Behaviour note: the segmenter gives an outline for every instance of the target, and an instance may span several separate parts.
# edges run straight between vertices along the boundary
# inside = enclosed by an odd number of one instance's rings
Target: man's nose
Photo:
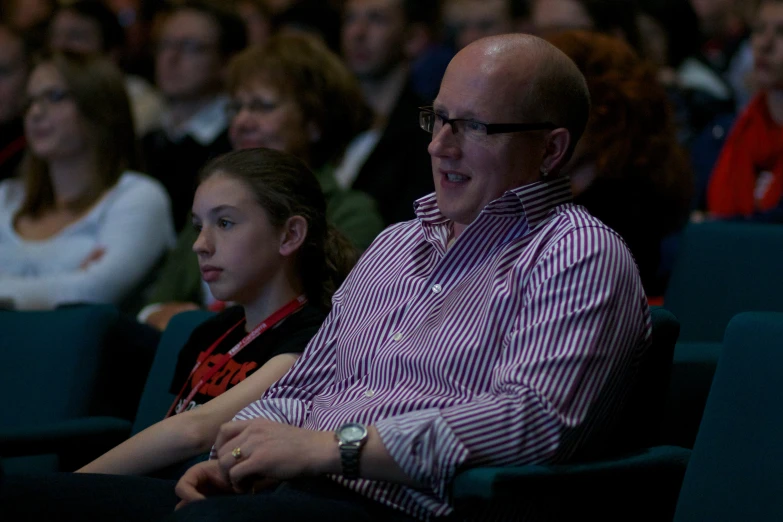
[[[428,151],[431,156],[440,157],[459,157],[461,154],[457,136],[454,134],[451,123],[446,123],[437,130],[433,132],[431,141],[428,147]]]

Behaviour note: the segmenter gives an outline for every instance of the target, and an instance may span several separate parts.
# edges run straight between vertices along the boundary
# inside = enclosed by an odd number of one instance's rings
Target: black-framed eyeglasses
[[[437,133],[444,125],[449,124],[454,134],[464,134],[468,136],[477,137],[495,134],[532,131],[545,130],[552,130],[558,127],[552,122],[534,123],[506,123],[494,124],[481,122],[470,119],[449,119],[434,111],[432,106],[426,107],[420,107],[419,120],[420,127],[428,133]]]

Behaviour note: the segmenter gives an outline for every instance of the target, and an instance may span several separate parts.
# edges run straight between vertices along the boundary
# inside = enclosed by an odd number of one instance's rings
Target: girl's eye
[[[230,227],[233,223],[230,221],[226,219],[220,219],[218,222],[219,227],[222,228],[230,228]]]
[[[193,229],[197,232],[200,232],[202,229],[202,225],[199,223],[192,223],[192,225]]]

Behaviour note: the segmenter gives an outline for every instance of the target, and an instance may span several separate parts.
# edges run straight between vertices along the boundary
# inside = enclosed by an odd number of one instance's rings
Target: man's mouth
[[[467,182],[470,178],[467,176],[460,174],[449,172],[444,173],[446,178],[449,182],[458,183]]]

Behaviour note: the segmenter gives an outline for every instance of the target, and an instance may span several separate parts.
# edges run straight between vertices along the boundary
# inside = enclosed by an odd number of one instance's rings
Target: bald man
[[[601,445],[601,436],[634,377],[634,363],[650,342],[649,310],[634,261],[618,235],[571,202],[569,181],[560,174],[585,126],[589,108],[587,86],[576,66],[556,48],[533,36],[509,35],[478,40],[457,54],[449,66],[433,106],[421,109],[420,124],[433,137],[428,148],[436,192],[417,201],[417,219],[391,226],[369,248],[334,298],[334,308],[294,368],[264,395],[221,428],[211,459],[189,469],[175,487],[183,506],[172,520],[276,521],[281,520],[417,520],[451,515],[449,488],[457,472],[472,467],[558,462]]]

